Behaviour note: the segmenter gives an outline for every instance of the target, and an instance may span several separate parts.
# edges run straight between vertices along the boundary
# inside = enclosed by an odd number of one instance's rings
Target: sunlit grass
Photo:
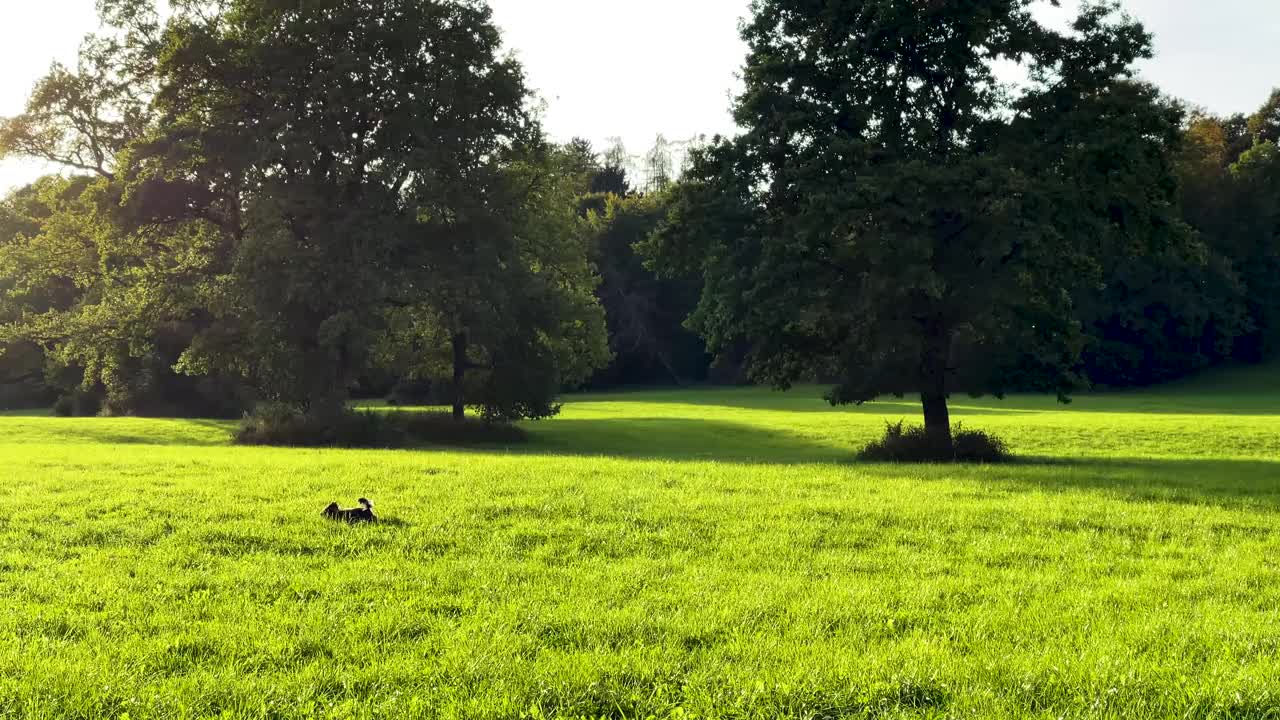
[[[61,718],[232,717],[717,717],[1275,717],[1280,710],[1280,462],[1280,413],[1274,372],[1255,369],[1155,391],[1083,397],[1064,409],[1048,398],[956,402],[958,421],[1002,434],[1024,461],[1001,467],[881,466],[852,463],[856,448],[882,431],[885,422],[919,414],[910,400],[833,411],[809,388],[787,395],[744,389],[627,393],[575,397],[560,420],[534,425],[528,445],[470,451],[333,451],[230,447],[230,422],[5,416],[0,425],[0,716]],[[363,529],[331,525],[318,516],[327,501],[372,497],[388,523]]]

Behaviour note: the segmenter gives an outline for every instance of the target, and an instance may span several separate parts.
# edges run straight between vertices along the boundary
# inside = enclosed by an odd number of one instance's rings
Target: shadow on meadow
[[[1152,458],[1096,458],[1070,459],[1043,457],[1023,457],[1008,465],[983,467],[980,480],[1014,491],[1070,492],[1100,492],[1130,501],[1232,507],[1248,507],[1270,511],[1280,511],[1280,461],[1232,459]],[[866,471],[900,475],[903,466],[862,466]],[[919,466],[927,474],[937,473],[939,477],[956,474],[956,468]]]
[[[1014,394],[1002,399],[989,396],[973,398],[960,393],[952,397],[951,410],[958,416],[1011,416],[1050,413],[1124,414],[1207,414],[1249,416],[1280,416],[1280,363],[1264,365],[1222,368],[1156,387],[1079,392],[1069,404],[1061,404],[1051,395]],[[890,414],[902,411],[914,417],[920,410],[919,400],[910,396],[899,398],[888,396],[862,406],[832,407],[824,398],[825,386],[801,385],[784,392],[762,387],[639,388],[613,392],[587,393],[571,396],[572,404],[626,403],[640,401],[689,406],[715,406],[738,409],[806,413],[849,413]]]
[[[562,418],[530,427],[530,438],[528,444],[510,447],[511,452],[537,455],[554,454],[581,456],[603,456],[647,460],[739,462],[766,464],[797,464],[848,461],[854,452],[849,446],[790,432],[750,424],[682,417],[660,417],[646,418],[626,417],[622,418]]]
[[[772,465],[837,464],[855,472],[897,480],[906,475],[927,481],[967,477],[1007,489],[1052,492],[1103,492],[1137,502],[1165,502],[1183,504],[1244,505],[1280,510],[1280,461],[1244,459],[1086,457],[1074,458],[1028,455],[1016,456],[1012,463],[996,465],[881,464],[856,461],[856,447],[874,438],[880,427],[844,428],[839,441],[730,422],[668,417],[664,418],[559,419],[542,431],[535,429],[528,445],[510,449],[516,454],[618,457],[638,460],[697,461]],[[847,433],[861,429],[866,438]]]
[[[17,418],[40,417],[52,417],[53,413],[51,409],[47,408],[38,408],[34,409],[16,409],[0,410],[0,418]]]
[[[6,427],[6,443],[85,444],[214,447],[229,444],[235,422],[219,420],[188,419],[92,418],[58,418],[42,417],[25,423],[25,416],[14,418],[16,423]]]
[[[621,404],[640,402],[687,408],[700,407],[791,413],[844,415],[849,414],[881,415],[901,412],[913,416],[920,414],[921,405],[918,399],[889,397],[862,405],[833,406],[822,397],[824,390],[809,386],[779,392],[766,388],[734,388],[712,387],[687,390],[629,391],[572,395],[566,398],[571,406],[588,406],[616,403]],[[1060,408],[1051,402],[1016,403],[990,399],[976,401],[966,397],[954,399],[952,406],[959,414],[981,416],[1029,415],[1050,412]]]
[[[1132,501],[1239,506],[1280,510],[1280,462],[1262,459],[1149,458],[1098,457],[1076,458],[1023,455],[1010,464],[986,466],[861,463],[855,460],[856,448],[876,437],[882,426],[870,422],[826,430],[820,427],[777,429],[761,425],[688,417],[563,418],[531,425],[528,443],[508,446],[485,445],[462,449],[437,446],[399,451],[409,456],[442,449],[452,453],[541,457],[552,455],[674,462],[703,461],[748,465],[795,466],[810,464],[835,464],[862,475],[900,482],[905,476],[921,480],[970,479],[1011,491],[1068,492],[1102,492]],[[59,420],[24,423],[15,428],[14,442],[98,443],[128,445],[212,447],[227,446],[234,423],[212,420],[155,421],[120,419]]]

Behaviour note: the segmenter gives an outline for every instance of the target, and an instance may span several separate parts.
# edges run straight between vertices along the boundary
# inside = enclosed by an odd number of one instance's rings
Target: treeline
[[[73,347],[70,337],[58,333],[51,323],[71,324],[71,314],[87,311],[95,296],[78,287],[65,262],[68,241],[58,224],[78,213],[99,213],[88,190],[103,185],[104,178],[48,176],[0,200],[0,261],[4,261],[3,315],[9,338],[0,359],[1,405],[8,407],[44,407],[56,402],[69,414],[238,415],[262,397],[256,382],[237,373],[192,374],[177,365],[197,335],[196,321],[167,320],[152,329],[154,318],[141,320],[139,354],[122,343],[108,346],[102,327],[90,326],[83,332],[98,339],[91,346],[108,356],[109,372],[92,365],[87,349]],[[594,293],[607,319],[608,356],[597,354],[589,374],[579,374],[573,387],[605,389],[626,385],[668,385],[741,381],[744,376],[738,365],[714,370],[704,342],[683,324],[697,303],[699,288],[695,278],[657,278],[636,247],[657,229],[667,213],[671,181],[660,174],[671,163],[660,140],[644,157],[641,178],[633,180],[632,160],[618,143],[599,153],[588,140],[576,139],[555,150],[566,178],[566,198],[578,217],[572,229],[594,271]],[[451,404],[454,400],[451,358],[438,348],[433,364],[425,363],[408,344],[376,356],[347,379],[350,394],[365,399],[386,398],[397,404]],[[93,273],[103,248],[81,237],[84,273]],[[109,221],[99,215],[84,222]],[[107,282],[102,274],[94,282]]]
[[[1157,227],[1159,241],[1140,254],[1125,253],[1105,258],[1103,282],[1095,292],[1079,294],[1079,307],[1089,335],[1082,359],[1082,373],[1092,384],[1118,387],[1148,385],[1172,380],[1225,361],[1258,362],[1274,356],[1280,344],[1280,172],[1275,142],[1280,138],[1280,91],[1275,91],[1255,114],[1222,117],[1174,106],[1179,128],[1164,151],[1174,167],[1168,182],[1176,183],[1175,203],[1183,226]]]
[[[560,388],[579,385],[608,360],[607,336],[589,253],[591,222],[576,209],[590,182],[572,151],[546,141],[519,63],[504,53],[487,5],[460,1],[375,0],[323,4],[307,9],[253,0],[180,5],[162,19],[152,0],[103,0],[101,31],[84,44],[76,69],[56,67],[36,85],[25,113],[0,124],[0,153],[38,158],[87,173],[71,179],[47,178],[8,197],[0,221],[4,372],[9,393],[40,392],[42,382],[62,393],[59,410],[74,413],[231,415],[263,399],[314,418],[341,417],[353,389],[377,374],[433,383],[433,393],[461,418],[468,407],[495,421],[553,416]]]
[[[1050,391],[1161,383],[1224,361],[1261,361],[1280,346],[1280,92],[1252,116],[1217,117],[1185,108],[1132,77],[1132,62],[1152,51],[1142,28],[1102,7],[1086,8],[1066,34],[1040,27],[1022,0],[980,17],[946,6],[882,0],[872,28],[791,0],[760,2],[745,29],[747,90],[733,105],[741,136],[711,140],[676,168],[660,142],[648,156],[646,178],[630,177],[625,150],[546,140],[518,63],[500,53],[500,37],[484,4],[454,0],[360,0],[309,13],[251,0],[232,0],[215,12],[179,9],[162,20],[149,0],[104,1],[103,30],[86,43],[76,69],[56,68],[35,87],[26,113],[0,123],[0,156],[32,156],[84,174],[42,179],[0,201],[0,405],[58,403],[65,413],[235,415],[265,399],[314,415],[339,412],[352,394],[469,407],[494,420],[548,417],[564,388],[708,382],[830,382],[833,402],[859,402],[885,393],[921,393],[936,430],[951,392]],[[1032,80],[1018,92],[996,92],[991,64],[1018,61]]]

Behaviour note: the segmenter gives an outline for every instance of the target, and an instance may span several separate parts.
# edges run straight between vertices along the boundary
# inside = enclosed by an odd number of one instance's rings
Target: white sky
[[[748,0],[490,0],[508,44],[524,62],[530,81],[547,103],[547,128],[556,139],[587,136],[602,150],[607,137],[620,136],[632,153],[643,152],[660,132],[672,140],[732,131],[727,109],[746,50],[736,35],[738,20],[747,13]],[[1157,59],[1143,66],[1144,75],[1169,93],[1218,113],[1251,112],[1280,84],[1280,0],[1123,0],[1125,7],[1156,34]],[[55,58],[70,63],[81,38],[95,27],[94,0],[0,0],[0,116],[20,113],[33,81],[42,75]],[[45,167],[11,160],[0,163],[0,192],[38,177]]]

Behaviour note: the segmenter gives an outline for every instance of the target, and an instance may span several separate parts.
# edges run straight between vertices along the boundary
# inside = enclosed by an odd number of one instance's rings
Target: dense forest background
[[[54,405],[64,414],[238,415],[265,398],[318,410],[356,397],[473,407],[495,420],[549,416],[559,391],[641,385],[753,382],[752,355],[768,338],[742,333],[718,339],[715,355],[688,322],[706,296],[704,274],[654,261],[657,236],[698,230],[678,219],[707,148],[674,147],[661,138],[638,161],[619,145],[598,149],[583,140],[555,144],[543,135],[517,62],[500,54],[500,38],[482,4],[419,3],[419,11],[448,17],[400,18],[405,26],[436,28],[417,40],[425,47],[449,49],[429,62],[399,41],[392,26],[368,22],[387,3],[352,3],[323,17],[274,15],[247,2],[219,18],[181,13],[162,21],[145,2],[116,0],[104,4],[104,30],[85,45],[78,68],[56,68],[35,87],[27,113],[0,123],[0,154],[40,158],[73,170],[10,192],[0,205],[0,409]],[[1140,148],[1120,136],[1089,159],[1101,187],[1091,210],[1141,244],[1106,244],[1069,290],[1069,321],[1080,329],[1081,342],[1070,369],[1078,387],[1132,387],[1169,381],[1224,362],[1264,362],[1280,347],[1280,90],[1251,115],[1217,117],[1144,88]],[[831,381],[820,369],[806,371],[812,381]],[[317,39],[342,35],[341,46]]]

